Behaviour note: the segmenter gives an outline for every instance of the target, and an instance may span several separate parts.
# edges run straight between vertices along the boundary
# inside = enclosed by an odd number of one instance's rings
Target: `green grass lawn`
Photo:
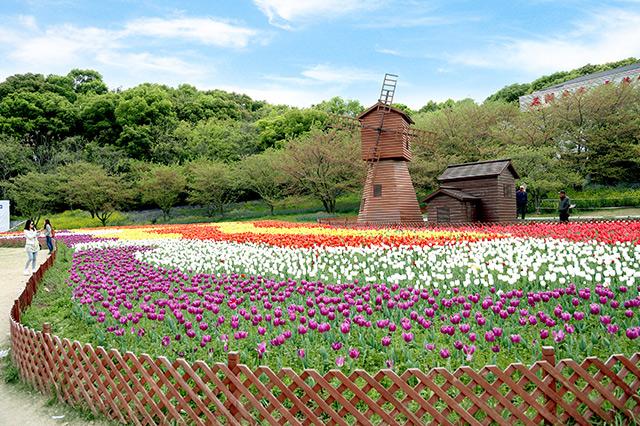
[[[602,209],[587,211],[582,211],[578,210],[572,213],[571,217],[591,217],[596,218],[600,217],[604,218],[623,217],[640,217],[640,208],[604,208]],[[529,214],[528,217],[533,218],[549,218],[551,217],[556,218],[557,214],[549,212],[546,212],[541,214]]]
[[[337,199],[336,213],[331,214],[325,213],[320,202],[310,197],[289,197],[277,203],[272,216],[268,207],[263,201],[249,201],[230,204],[223,215],[217,214],[208,217],[205,209],[193,206],[180,206],[173,209],[170,218],[165,221],[160,211],[155,209],[127,212],[115,212],[106,225],[108,226],[136,225],[174,223],[196,223],[226,221],[265,220],[281,220],[297,222],[316,222],[319,217],[331,217],[356,216],[359,206],[359,194],[345,194]],[[55,229],[70,229],[100,227],[102,223],[96,218],[92,218],[88,212],[80,210],[71,210],[59,213],[43,215],[38,226],[42,227],[45,218],[49,218]]]

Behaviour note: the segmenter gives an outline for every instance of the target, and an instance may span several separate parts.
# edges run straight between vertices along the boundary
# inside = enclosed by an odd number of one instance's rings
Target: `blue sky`
[[[1,0],[0,5],[0,80],[16,73],[30,72],[64,74],[74,68],[90,68],[101,72],[110,88],[127,88],[142,82],[156,82],[175,86],[186,82],[204,90],[216,88],[250,94],[253,98],[305,107],[337,95],[371,105],[377,98],[384,72],[400,75],[395,100],[417,109],[429,100],[472,98],[480,101],[506,84],[531,81],[540,75],[592,63],[600,63],[640,55],[640,0],[581,1],[575,0],[513,0],[509,1],[415,0],[157,0]]]

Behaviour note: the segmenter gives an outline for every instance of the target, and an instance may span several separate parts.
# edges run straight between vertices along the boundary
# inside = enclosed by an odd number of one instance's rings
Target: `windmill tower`
[[[409,127],[413,122],[406,113],[392,106],[398,76],[386,73],[378,102],[358,116],[361,130],[361,147],[362,159],[367,162],[367,175],[364,186],[358,218],[358,223],[413,224],[422,223],[423,219],[408,169],[408,163],[411,159],[410,140],[415,131]]]

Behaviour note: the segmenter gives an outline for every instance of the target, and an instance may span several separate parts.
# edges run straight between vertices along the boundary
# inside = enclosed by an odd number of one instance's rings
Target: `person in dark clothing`
[[[562,222],[568,222],[569,218],[570,200],[566,195],[565,191],[560,191],[559,194],[560,199],[558,207],[559,215],[559,220]]]
[[[520,186],[516,194],[517,216],[521,216],[524,221],[527,208],[528,197],[524,186]]]

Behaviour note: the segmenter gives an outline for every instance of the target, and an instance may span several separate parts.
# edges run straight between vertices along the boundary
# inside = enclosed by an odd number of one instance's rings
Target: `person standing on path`
[[[44,234],[46,239],[46,243],[49,250],[49,254],[51,255],[53,253],[54,249],[53,238],[55,234],[49,219],[45,219],[44,232]]]
[[[558,207],[559,214],[559,218],[560,222],[568,222],[569,220],[570,199],[566,195],[565,191],[560,191],[559,194],[560,199]]]
[[[517,215],[516,217],[520,216],[524,221],[527,208],[528,197],[524,186],[522,184],[516,193]]]
[[[38,240],[39,233],[36,228],[35,224],[30,218],[25,225],[24,234],[26,241],[25,246],[25,250],[27,254],[27,261],[25,265],[24,271],[24,275],[29,275],[36,271],[37,254],[40,248]],[[29,265],[31,262],[31,273],[29,270]]]

